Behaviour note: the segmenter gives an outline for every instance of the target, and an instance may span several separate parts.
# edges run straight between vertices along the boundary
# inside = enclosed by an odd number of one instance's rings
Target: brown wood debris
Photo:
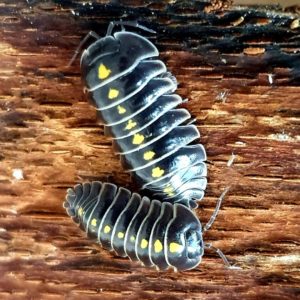
[[[20,1],[0,0],[0,259],[0,299],[237,299],[299,299],[300,260],[299,245],[299,141],[300,73],[299,16],[279,11],[267,11],[258,8],[222,7],[222,11],[207,11],[208,1],[196,1],[193,7],[187,1]],[[206,241],[221,249],[240,270],[227,270],[217,255],[207,251],[199,268],[184,273],[158,272],[154,269],[147,269],[124,258],[116,257],[86,238],[67,215],[62,207],[66,189],[78,182],[95,179],[112,182],[135,190],[127,173],[122,170],[118,157],[112,153],[110,138],[104,137],[102,126],[97,123],[95,111],[88,103],[82,90],[78,59],[69,69],[67,65],[78,43],[90,29],[101,35],[105,33],[109,20],[121,19],[137,19],[158,32],[152,39],[161,52],[161,58],[179,82],[178,94],[190,100],[184,106],[196,117],[201,139],[208,153],[209,181],[206,195],[196,212],[203,224],[209,219],[217,198],[225,187],[231,187],[214,226],[204,235]]]

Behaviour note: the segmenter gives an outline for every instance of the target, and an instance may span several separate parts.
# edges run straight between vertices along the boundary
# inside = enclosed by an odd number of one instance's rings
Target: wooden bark
[[[267,9],[231,6],[225,1],[206,2],[197,0],[192,6],[190,1],[119,1],[91,3],[80,1],[20,1],[0,0],[0,241],[0,299],[7,299],[282,299],[296,299],[299,295],[299,143],[300,47],[299,15],[277,10],[273,7]],[[62,206],[66,188],[83,181],[96,179],[113,182],[134,190],[129,175],[122,170],[118,157],[113,154],[110,139],[103,136],[103,127],[97,124],[95,111],[88,103],[82,91],[78,59],[70,69],[67,65],[78,43],[89,30],[94,30],[101,35],[105,33],[109,20],[122,19],[137,19],[158,32],[152,39],[161,52],[161,58],[179,81],[178,93],[190,101],[184,105],[195,117],[202,136],[201,141],[208,151],[209,183],[205,197],[196,212],[204,225],[215,207],[216,200],[226,186],[231,187],[214,226],[204,236],[206,241],[221,249],[240,270],[226,270],[218,256],[211,252],[205,253],[202,264],[192,271],[181,273],[157,272],[113,255],[87,239],[66,214]]]

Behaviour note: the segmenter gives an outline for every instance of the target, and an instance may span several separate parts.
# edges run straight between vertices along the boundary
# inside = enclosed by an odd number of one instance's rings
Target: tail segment
[[[82,185],[78,184],[73,188],[69,188],[67,191],[67,192],[63,206],[66,210],[69,216],[77,223],[79,222],[78,218],[76,218],[76,204],[81,197],[82,195]]]

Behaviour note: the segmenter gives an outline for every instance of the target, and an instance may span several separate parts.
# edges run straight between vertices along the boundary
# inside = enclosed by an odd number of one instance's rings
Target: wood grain
[[[0,0],[0,226],[0,299],[269,299],[297,299],[299,295],[299,270],[300,264],[299,241],[299,147],[300,43],[299,16],[280,11],[238,7],[198,1],[192,6],[189,1],[122,1],[90,3],[81,1],[18,1]],[[227,185],[231,187],[215,224],[205,235],[205,240],[220,248],[241,270],[227,270],[215,254],[207,251],[201,265],[192,271],[181,273],[155,271],[115,256],[86,239],[84,235],[67,216],[62,206],[66,188],[83,181],[96,179],[113,182],[134,189],[129,175],[122,170],[118,158],[112,152],[110,139],[103,136],[103,128],[97,122],[94,109],[88,104],[82,90],[78,61],[69,69],[67,65],[78,43],[89,30],[94,30],[103,35],[110,19],[138,19],[158,32],[152,39],[161,52],[161,58],[177,78],[179,85],[178,93],[190,100],[185,106],[197,119],[197,125],[208,153],[209,181],[206,195],[196,212],[204,224],[214,209],[216,199]]]

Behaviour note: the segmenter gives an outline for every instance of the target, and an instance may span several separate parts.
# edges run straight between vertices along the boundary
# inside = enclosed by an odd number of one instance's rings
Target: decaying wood
[[[97,3],[78,1],[20,1],[0,0],[0,107],[0,217],[0,299],[11,299],[151,299],[296,299],[299,294],[299,147],[300,43],[299,16],[278,11],[225,6],[199,1],[192,6],[189,1],[127,1],[122,4]],[[122,170],[118,158],[112,153],[110,139],[103,136],[103,128],[97,122],[94,109],[88,104],[82,90],[78,61],[69,69],[67,64],[80,40],[90,29],[104,35],[109,20],[120,19],[140,19],[145,25],[156,30],[158,35],[151,37],[161,52],[161,57],[179,81],[178,94],[191,100],[185,105],[196,118],[209,159],[209,182],[206,196],[196,211],[203,224],[207,221],[214,208],[216,198],[227,185],[231,187],[216,222],[211,230],[205,234],[205,240],[220,248],[241,270],[227,270],[215,253],[207,252],[199,268],[184,273],[160,272],[139,266],[102,249],[87,239],[66,214],[62,206],[66,188],[83,181],[98,179],[113,182],[133,189],[129,175]]]

